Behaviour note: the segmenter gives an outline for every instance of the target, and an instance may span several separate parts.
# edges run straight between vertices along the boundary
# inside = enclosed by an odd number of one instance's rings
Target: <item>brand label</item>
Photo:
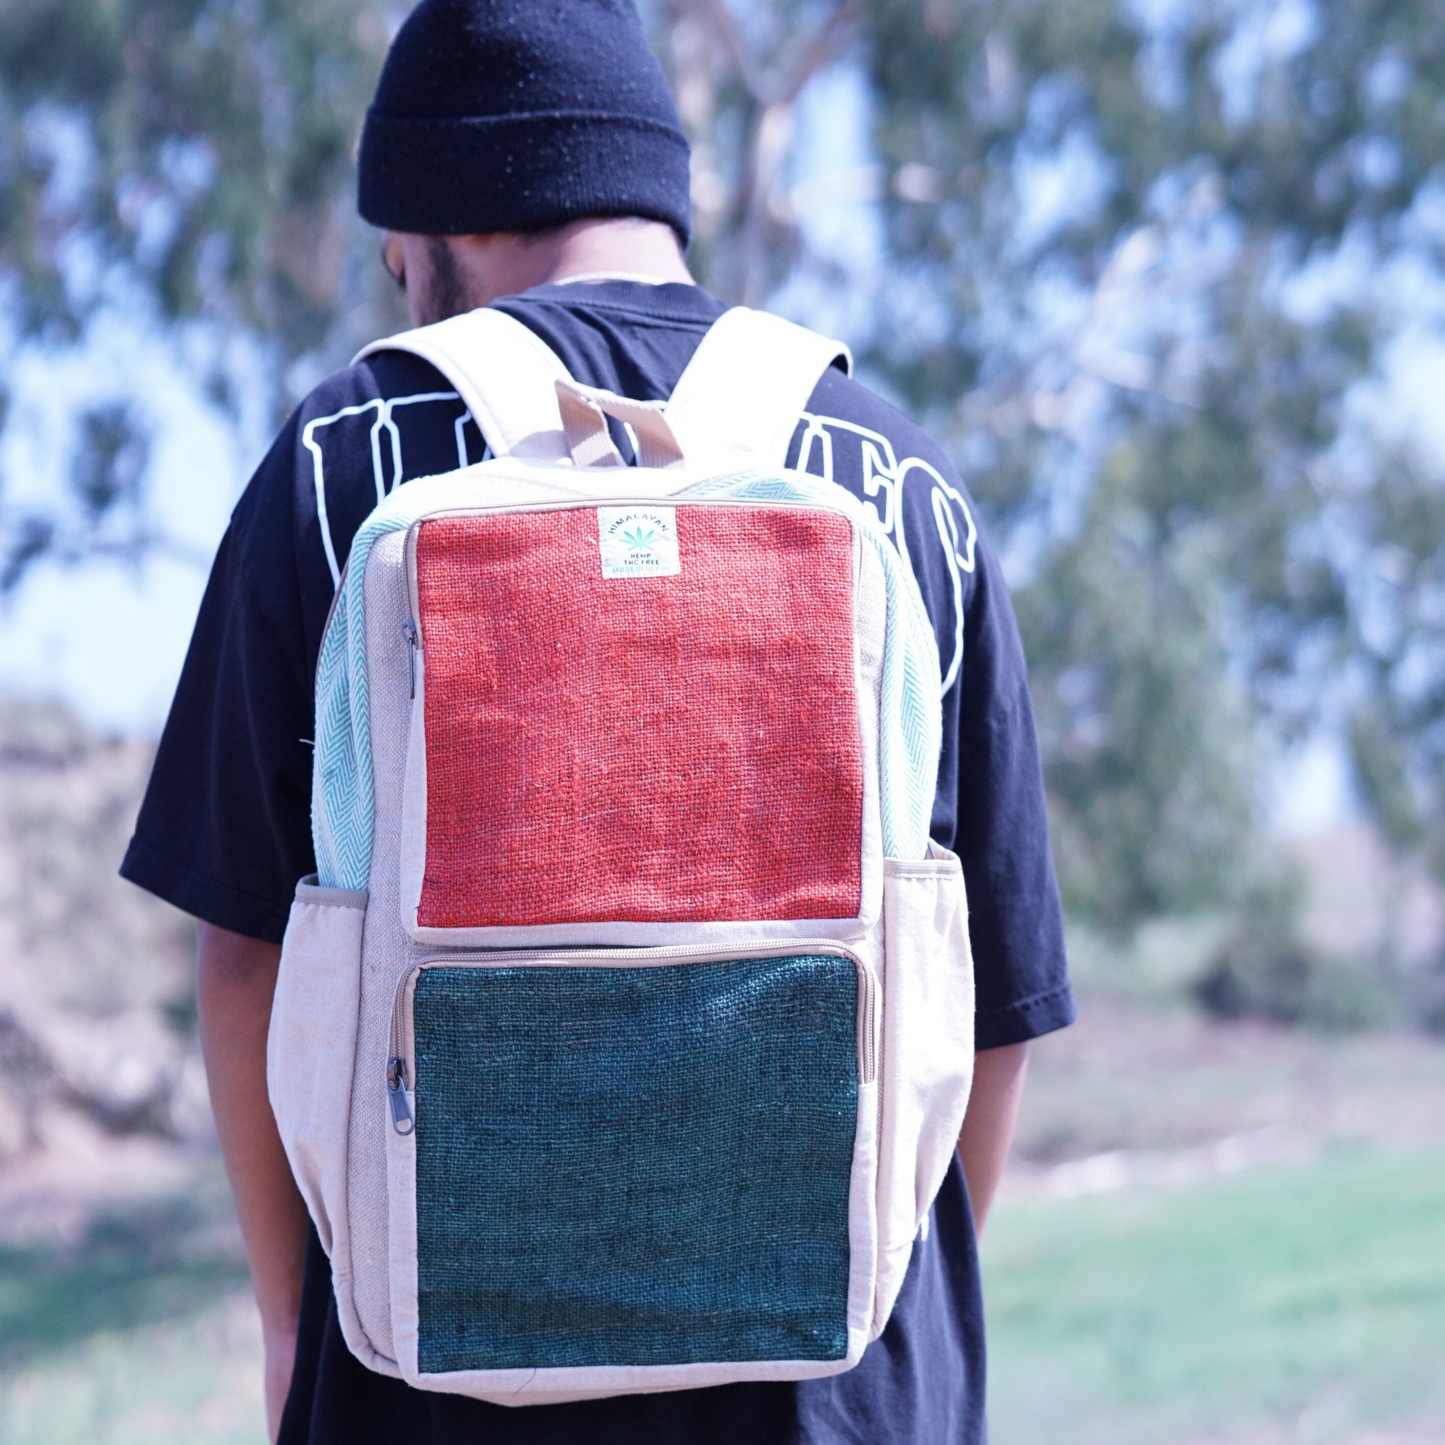
[[[603,578],[621,578],[678,575],[680,570],[675,507],[598,507],[601,566]]]

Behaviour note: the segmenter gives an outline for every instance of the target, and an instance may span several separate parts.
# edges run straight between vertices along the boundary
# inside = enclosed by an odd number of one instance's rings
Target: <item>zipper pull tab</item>
[[[417,631],[414,621],[409,618],[403,623],[403,630],[408,646],[408,669],[410,697],[415,699],[415,656],[419,644]]]
[[[415,1131],[415,1119],[406,1094],[406,1065],[400,1057],[390,1059],[387,1069],[387,1083],[388,1097],[394,1130],[398,1135],[407,1136]]]

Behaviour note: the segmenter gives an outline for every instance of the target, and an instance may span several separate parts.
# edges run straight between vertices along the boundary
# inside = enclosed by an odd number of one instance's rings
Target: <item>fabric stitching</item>
[[[1053,989],[1038,993],[1004,1004],[975,1009],[977,1016],[981,1019],[996,1015],[1017,1013],[1047,1002],[1072,996],[1072,986],[1066,983]]]

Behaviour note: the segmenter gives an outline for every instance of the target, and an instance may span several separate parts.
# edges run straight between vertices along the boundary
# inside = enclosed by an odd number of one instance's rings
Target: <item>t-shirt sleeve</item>
[[[296,881],[314,869],[309,818],[313,700],[295,572],[291,496],[296,423],[293,418],[246,489],[216,556],[131,844],[121,867],[121,875],[198,918],[239,933],[274,942],[282,940]],[[265,598],[254,582],[258,569],[266,575]]]
[[[1061,907],[1051,851],[1038,745],[1021,642],[999,564],[985,538],[979,538],[973,582],[964,610],[964,652],[957,685],[957,819],[952,846],[961,859],[966,883],[976,975],[976,1048],[983,1050],[1025,1041],[1071,1024],[1076,1013],[1067,971]]]

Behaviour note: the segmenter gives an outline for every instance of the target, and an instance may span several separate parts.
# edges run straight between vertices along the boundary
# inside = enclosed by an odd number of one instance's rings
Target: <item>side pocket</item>
[[[284,939],[268,1035],[267,1076],[270,1100],[287,1157],[327,1253],[331,1255],[337,1226],[345,1210],[347,1133],[358,1017],[361,945],[368,893],[316,886],[314,874],[298,883]]]
[[[943,1180],[958,1139],[971,1087],[973,1063],[974,982],[963,875],[957,856],[931,844],[932,857],[919,861],[884,860],[885,945],[882,1084],[883,1092],[878,1205],[880,1241],[875,1335],[886,1323],[909,1260],[914,1237]]]

